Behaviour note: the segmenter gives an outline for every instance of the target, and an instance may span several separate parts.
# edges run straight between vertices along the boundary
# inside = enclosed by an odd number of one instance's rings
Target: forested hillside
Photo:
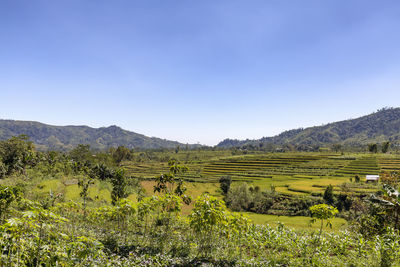
[[[80,144],[88,144],[94,149],[105,149],[112,147],[124,146],[130,148],[141,148],[145,149],[162,148],[174,148],[182,144],[178,142],[157,138],[147,136],[133,132],[128,131],[116,126],[93,128],[86,126],[54,126],[32,121],[0,120],[0,140],[4,140],[23,134],[29,136],[39,150],[69,150]]]
[[[283,145],[288,144],[300,146],[322,146],[332,144],[340,144],[350,146],[361,146],[372,143],[381,143],[387,141],[394,143],[398,143],[400,139],[400,108],[385,108],[369,115],[354,119],[331,123],[325,125],[301,129],[303,128],[286,131],[274,137],[266,137],[256,140],[235,140],[227,139],[219,143],[217,147],[237,147],[247,145],[251,145],[257,147],[264,146],[268,144],[273,145]]]

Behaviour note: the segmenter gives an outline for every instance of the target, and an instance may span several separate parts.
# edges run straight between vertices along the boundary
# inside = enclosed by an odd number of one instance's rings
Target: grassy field
[[[321,223],[317,223],[311,224],[310,221],[311,221],[310,217],[298,216],[282,216],[270,215],[251,213],[245,213],[254,223],[259,224],[263,224],[272,226],[276,226],[281,223],[290,228],[300,229],[305,230],[314,230],[319,229]],[[347,224],[347,221],[341,218],[334,218],[332,221],[332,229],[328,228],[324,225],[324,229],[328,231],[337,231],[345,228]]]

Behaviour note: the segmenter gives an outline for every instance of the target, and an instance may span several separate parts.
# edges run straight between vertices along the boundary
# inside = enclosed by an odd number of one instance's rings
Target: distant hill
[[[32,121],[0,120],[0,140],[5,140],[17,135],[24,134],[29,136],[39,150],[61,150],[65,151],[73,148],[79,144],[89,144],[94,149],[105,149],[111,147],[116,147],[122,145],[131,148],[141,148],[145,149],[164,148],[176,148],[178,145],[183,146],[181,143],[153,137],[148,137],[144,135],[128,131],[116,126],[93,128],[86,126],[54,126]]]
[[[324,146],[332,144],[340,144],[348,146],[360,146],[372,143],[381,143],[387,141],[394,143],[400,143],[400,108],[384,108],[372,114],[355,119],[336,122],[325,125],[286,131],[276,136],[270,137],[265,137],[255,140],[238,140],[226,139],[218,144],[217,147],[230,148],[228,147],[254,146],[258,147],[266,145],[276,145],[281,146],[287,144],[299,146]]]

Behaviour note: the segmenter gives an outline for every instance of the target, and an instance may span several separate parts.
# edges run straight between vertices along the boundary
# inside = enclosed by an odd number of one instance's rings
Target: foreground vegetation
[[[400,265],[400,238],[399,229],[400,199],[397,190],[399,178],[394,171],[398,168],[396,155],[359,154],[345,155],[332,153],[272,154],[245,154],[239,151],[186,151],[134,152],[122,147],[107,152],[93,153],[88,146],[79,146],[67,154],[55,152],[38,153],[25,137],[0,142],[0,232],[1,266],[258,266],[386,266]],[[367,185],[359,180],[363,171],[383,173],[384,185]],[[140,179],[136,174],[141,165],[154,166]],[[313,181],[302,185],[312,189],[298,188],[302,181]],[[278,189],[288,183],[287,192]],[[288,190],[291,185],[296,185],[297,191]],[[210,170],[221,170],[211,175]]]

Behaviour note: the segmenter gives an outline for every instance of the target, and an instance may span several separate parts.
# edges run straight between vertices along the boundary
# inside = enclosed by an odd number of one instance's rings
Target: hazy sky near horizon
[[[275,135],[285,130],[316,125],[365,115],[385,106],[399,107],[400,97],[400,1],[307,0],[303,1],[275,0],[203,0],[199,1],[171,0],[114,0],[50,0],[46,1],[18,0],[2,0],[0,4],[0,92],[1,98],[0,119],[33,120],[55,125],[88,125],[94,127],[117,125],[125,129],[148,135],[189,143],[216,144],[226,138],[251,139]]]

